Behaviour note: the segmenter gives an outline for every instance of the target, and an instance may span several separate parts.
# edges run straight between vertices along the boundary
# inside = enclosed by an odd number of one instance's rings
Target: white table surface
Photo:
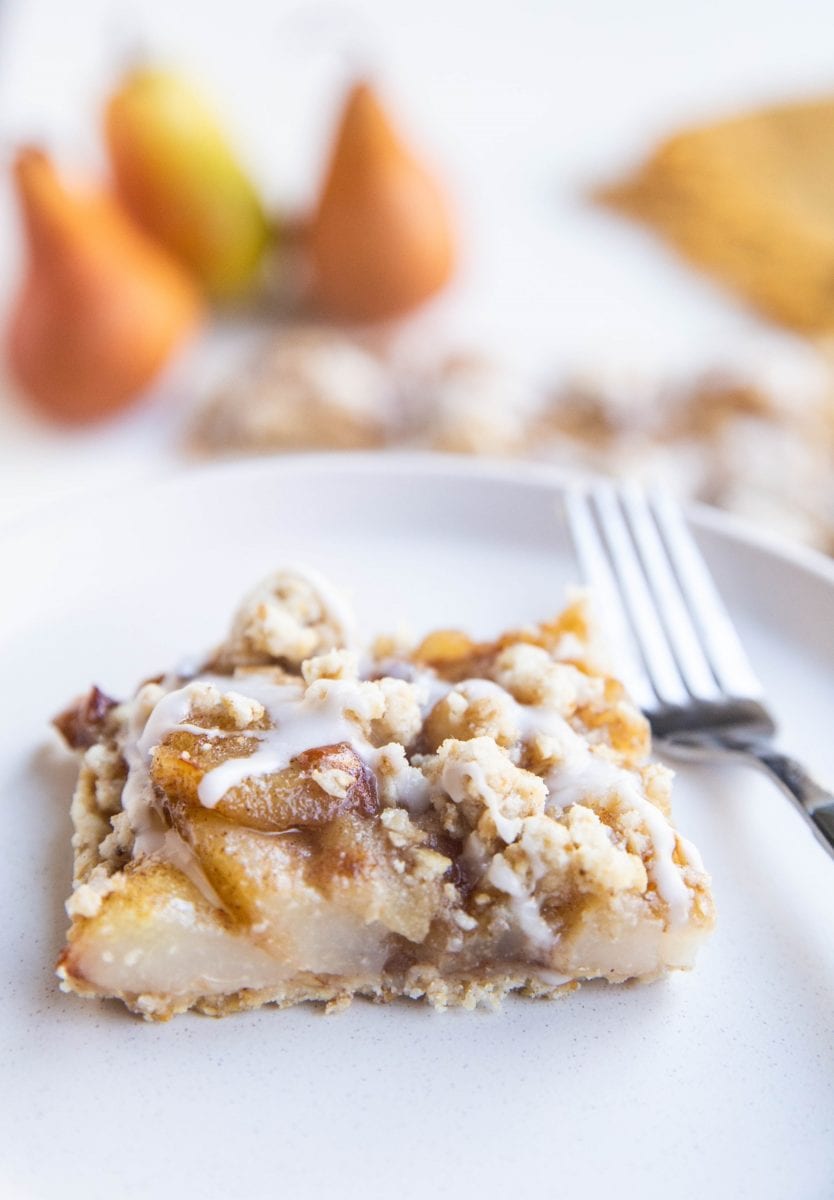
[[[761,322],[716,287],[685,269],[647,234],[582,202],[582,188],[634,162],[663,133],[685,123],[774,99],[812,93],[834,85],[834,25],[825,0],[726,0],[720,5],[679,5],[657,0],[513,0],[353,0],[350,4],[252,0],[224,3],[161,0],[6,0],[0,12],[0,136],[5,151],[24,138],[38,138],[72,168],[98,170],[103,162],[96,121],[101,101],[120,66],[138,49],[189,68],[208,87],[272,204],[298,208],[312,195],[337,98],[354,64],[365,63],[381,83],[413,139],[445,174],[456,200],[465,256],[455,287],[410,323],[404,336],[420,344],[483,347],[536,372],[599,364],[652,373],[721,364],[745,368],[764,377],[816,378],[818,360],[804,343]],[[158,389],[152,401],[102,427],[66,434],[35,420],[6,383],[0,389],[0,522],[72,493],[170,468],[182,461],[176,439],[187,412],[227,354],[224,338],[210,332]],[[8,302],[21,261],[18,226],[5,172],[0,191],[0,305]]]

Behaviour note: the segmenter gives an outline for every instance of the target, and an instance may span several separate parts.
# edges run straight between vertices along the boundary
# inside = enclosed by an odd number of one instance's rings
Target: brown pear
[[[320,198],[309,227],[309,246],[313,276],[312,287],[314,301],[325,312],[350,320],[373,320],[395,316],[416,307],[441,289],[453,272],[454,240],[449,210],[438,182],[402,141],[373,89],[365,82],[352,88],[343,112]]]
[[[190,278],[166,253],[135,226],[113,198],[103,191],[83,194],[68,190],[45,153],[35,148],[23,148],[14,162],[14,179],[22,211],[27,258],[22,284],[13,305],[6,337],[7,358],[12,374],[21,388],[44,413],[67,422],[83,422],[102,417],[129,403],[150,383],[197,322],[201,304]]]

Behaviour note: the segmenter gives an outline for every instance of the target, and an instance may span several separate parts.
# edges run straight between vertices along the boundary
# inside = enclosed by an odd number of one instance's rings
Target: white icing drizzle
[[[693,843],[679,834],[678,839],[680,846],[687,861],[695,870],[701,873],[705,873],[705,868],[702,857],[699,851]]]
[[[433,671],[427,668],[422,668],[414,674],[412,681],[419,691],[420,695],[420,709],[424,720],[438,702],[447,696],[450,692],[459,688],[460,684],[454,684],[442,679]]]
[[[372,684],[348,680],[318,679],[304,691],[302,683],[278,685],[252,675],[234,678],[206,675],[162,696],[141,730],[135,730],[124,750],[130,771],[124,790],[124,806],[141,846],[159,840],[161,822],[154,811],[148,768],[153,749],[175,728],[184,728],[207,737],[228,736],[228,732],[187,724],[196,692],[208,684],[258,701],[270,716],[271,729],[240,731],[260,743],[252,755],[229,759],[205,774],[197,792],[205,807],[214,808],[225,794],[246,780],[282,770],[303,750],[345,742],[373,769],[380,751],[365,738],[361,725],[381,715],[373,708],[378,699]],[[546,780],[549,807],[562,809],[591,798],[614,794],[637,812],[653,843],[647,872],[668,909],[671,925],[684,923],[693,900],[675,858],[676,836],[664,814],[643,794],[635,774],[596,755],[559,714],[545,707],[519,704],[501,685],[479,678],[452,685],[438,678],[435,673],[421,668],[412,679],[425,695],[426,713],[446,694],[457,689],[469,700],[492,696],[512,710],[522,740],[538,734],[552,737],[558,744],[561,758]],[[522,827],[522,819],[502,814],[500,800],[488,783],[482,765],[471,761],[446,763],[442,785],[456,803],[465,798],[467,784],[474,784],[493,817],[498,833],[507,844],[516,840]],[[533,898],[517,898],[521,923],[529,936],[541,938],[532,915]],[[417,810],[427,802],[424,793],[415,791],[412,803]]]
[[[551,708],[520,703],[502,686],[491,680],[480,678],[464,680],[456,684],[449,684],[436,679],[433,694],[433,704],[452,691],[458,691],[469,701],[493,698],[512,712],[520,738],[524,740],[538,734],[551,735],[561,741],[575,739],[581,740],[562,716]]]
[[[166,861],[177,867],[195,886],[213,907],[221,908],[225,907],[221,899],[207,877],[195,852],[176,830],[168,828],[161,836],[155,851]]]
[[[214,808],[228,791],[245,780],[282,770],[298,755],[308,749],[346,742],[367,762],[376,751],[362,735],[360,727],[350,714],[361,717],[363,701],[360,685],[350,681],[321,679],[310,686],[300,699],[296,688],[287,696],[287,688],[266,684],[243,692],[262,703],[272,722],[273,728],[257,734],[260,747],[249,757],[231,758],[205,774],[198,788],[199,799],[206,808]],[[248,690],[254,682],[248,678],[244,683]]]
[[[192,712],[193,700],[198,688],[202,687],[205,681],[198,683],[190,683],[163,696],[154,707],[136,743],[137,750],[145,761],[149,761],[151,753],[170,731],[177,727],[182,727]]]
[[[522,819],[518,817],[508,817],[502,812],[499,797],[489,783],[483,765],[470,759],[465,761],[448,760],[444,763],[441,780],[443,789],[455,803],[460,803],[467,799],[469,792],[467,784],[471,784],[492,816],[498,834],[508,845],[515,840],[522,827]]]
[[[451,690],[461,691],[467,699],[474,700],[482,698],[493,697],[511,702],[514,707],[521,707],[505,689],[493,681],[483,678],[470,678],[453,685],[447,683],[441,695],[447,694]],[[444,684],[442,680],[436,679],[437,684]]]
[[[138,855],[153,852],[160,833],[164,832],[153,806],[153,790],[148,769],[148,754],[140,744],[144,732],[152,722],[157,708],[168,697],[162,697],[143,725],[140,718],[141,707],[137,698],[129,719],[126,738],[122,752],[128,767],[128,773],[122,792],[122,805],[134,832],[135,842],[134,853]],[[182,708],[182,714],[183,720],[188,714],[188,708]]]
[[[166,826],[154,805],[154,794],[149,772],[150,754],[158,733],[170,725],[185,728],[175,720],[177,715],[187,716],[190,710],[190,700],[186,701],[179,693],[170,693],[160,698],[143,727],[140,720],[141,704],[131,715],[128,726],[128,737],[122,749],[129,770],[122,792],[122,805],[134,832],[134,858],[157,855],[179,868],[205,898],[215,907],[222,907],[222,903],[207,877],[195,853],[176,831]]]
[[[648,874],[669,910],[670,925],[684,924],[691,910],[692,896],[680,869],[673,857],[676,847],[676,835],[662,811],[641,792],[637,779],[633,773],[594,754],[583,740],[577,737],[569,758],[552,771],[546,782],[552,804],[562,808],[599,796],[615,794],[638,813],[650,836],[652,845],[650,861],[647,865]]]
[[[548,807],[564,808],[592,797],[614,793],[637,811],[651,838],[652,849],[648,872],[660,896],[668,906],[671,925],[685,924],[691,909],[691,893],[673,856],[676,846],[676,835],[662,811],[642,794],[636,774],[594,754],[584,739],[574,731],[560,714],[545,707],[519,704],[504,688],[489,679],[471,679],[454,686],[471,700],[491,696],[511,704],[522,739],[538,734],[554,736],[564,757],[545,780],[548,790]],[[522,825],[520,820],[499,817],[494,806],[490,806],[500,836],[507,842],[513,841]],[[472,764],[467,764],[465,770],[471,776]],[[688,858],[688,843],[681,843]],[[478,779],[475,786],[483,786],[483,781]],[[697,857],[690,859],[697,867]]]
[[[430,806],[430,784],[420,769],[410,764],[403,748],[397,742],[380,748],[373,753],[368,763],[378,776],[383,775],[387,790],[395,794],[396,804],[404,807],[414,815],[424,813]]]
[[[660,896],[668,906],[671,925],[685,924],[691,909],[691,893],[673,856],[676,846],[676,835],[664,814],[642,792],[635,774],[594,754],[584,739],[574,731],[560,714],[545,707],[519,704],[504,688],[490,680],[472,679],[453,686],[470,700],[492,696],[511,705],[522,739],[538,734],[549,735],[556,739],[563,756],[559,764],[545,780],[548,790],[548,807],[564,808],[592,797],[614,793],[637,811],[651,838],[652,849],[648,872]],[[521,827],[521,820],[502,817],[495,806],[489,805],[499,834],[507,842],[513,841]],[[472,778],[473,764],[465,764],[464,773]],[[486,781],[480,778],[472,781],[483,790]],[[461,788],[462,782],[452,777],[451,786]],[[688,857],[688,843],[682,843],[682,847]]]
[[[534,892],[535,880],[533,888],[527,888],[502,855],[495,855],[485,875],[486,881],[509,897],[515,924],[528,942],[540,949],[549,949],[554,944],[555,938],[552,930],[542,916]]]
[[[479,835],[476,831],[472,831],[466,839],[460,859],[466,873],[472,877],[478,879],[485,873],[490,861],[490,855]]]
[[[460,688],[462,684],[455,684],[443,679],[431,668],[418,666],[411,662],[390,658],[372,662],[366,668],[377,677],[381,673],[385,676],[410,682],[415,689],[422,717],[425,719],[437,703],[451,692]],[[490,685],[490,681],[478,680],[480,682]]]

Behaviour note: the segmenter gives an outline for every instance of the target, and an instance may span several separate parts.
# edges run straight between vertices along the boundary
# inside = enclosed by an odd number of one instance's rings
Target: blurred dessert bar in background
[[[389,441],[389,427],[396,409],[394,377],[380,359],[350,338],[328,327],[303,326],[275,332],[243,369],[222,385],[198,415],[192,434],[195,448],[209,452],[259,452],[324,449],[371,449]]]
[[[762,522],[769,529],[834,553],[834,393],[828,391],[824,367],[800,384],[763,365],[754,378],[720,370],[669,379],[598,367],[544,384],[505,364],[480,353],[455,353],[431,362],[410,363],[386,357],[329,326],[302,326],[280,330],[197,412],[190,435],[191,447],[204,454],[388,447],[518,457],[658,481],[680,493]]]

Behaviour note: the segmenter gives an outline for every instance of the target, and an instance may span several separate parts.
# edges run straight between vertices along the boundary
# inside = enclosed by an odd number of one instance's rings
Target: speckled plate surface
[[[590,986],[558,1003],[511,1001],[499,1012],[437,1014],[422,1006],[357,1004],[334,1018],[310,1008],[244,1014],[221,1021],[186,1015],[165,1026],[144,1025],[115,1004],[82,1001],[60,995],[51,970],[66,928],[62,906],[70,880],[68,801],[75,767],[49,734],[48,717],[93,680],[113,694],[217,638],[240,591],[282,560],[307,560],[352,590],[364,628],[458,624],[483,634],[555,611],[576,572],[558,508],[560,477],[549,471],[432,459],[332,456],[214,467],[45,515],[8,531],[2,541],[0,607],[0,812],[2,844],[0,1192],[16,1196],[389,1196],[445,1198],[573,1194],[686,1200],[690,1197],[820,1198],[834,1194],[834,866],[787,803],[764,779],[742,768],[685,768],[677,779],[676,822],[698,844],[713,875],[720,923],[695,972],[645,987]],[[785,728],[783,742],[821,774],[834,779],[834,566],[807,553],[781,550],[720,517],[699,513],[695,529]]]

